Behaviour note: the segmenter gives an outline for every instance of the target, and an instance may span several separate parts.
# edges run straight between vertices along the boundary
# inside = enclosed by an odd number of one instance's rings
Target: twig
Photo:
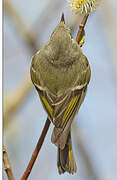
[[[41,135],[39,139],[35,149],[30,160],[26,170],[23,175],[21,179],[22,180],[26,180],[30,174],[32,169],[37,157],[43,143],[48,130],[51,122],[49,122],[51,121],[47,118],[46,122]]]
[[[5,146],[3,146],[3,159],[4,165],[4,169],[6,172],[7,176],[9,180],[14,180],[14,178],[10,164],[8,158]]]
[[[79,28],[76,39],[76,40],[79,45],[80,39],[82,34],[87,21],[89,14],[86,14],[83,19],[80,25],[79,24]]]
[[[76,124],[74,122],[72,126],[73,130],[74,131],[72,131],[74,135],[75,143],[79,152],[81,153],[81,155],[83,158],[85,162],[85,165],[88,171],[88,174],[91,176],[93,180],[99,180],[98,176],[96,174],[91,161],[87,152],[84,146],[82,145],[86,143],[83,143],[83,141],[81,137],[81,132],[80,134]]]

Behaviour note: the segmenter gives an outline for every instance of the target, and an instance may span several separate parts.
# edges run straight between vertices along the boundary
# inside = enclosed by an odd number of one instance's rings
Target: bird
[[[87,87],[90,81],[91,71],[89,63],[87,57],[83,53],[80,47],[76,41],[72,36],[70,28],[65,24],[64,14],[63,13],[60,22],[51,35],[49,39],[43,46],[32,58],[30,70],[31,79],[39,95],[40,99],[50,121],[53,123],[54,127],[51,138],[51,142],[56,145],[58,149],[57,158],[58,173],[61,174],[67,172],[70,174],[74,174],[77,170],[77,166],[75,160],[72,148],[71,129],[71,125],[85,97],[87,91]]]

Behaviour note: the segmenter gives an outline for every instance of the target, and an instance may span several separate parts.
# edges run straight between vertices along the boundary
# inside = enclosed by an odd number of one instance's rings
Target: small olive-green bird
[[[58,158],[57,162],[59,174],[66,172],[74,174],[77,170],[77,167],[75,162],[73,153],[72,149],[71,132],[71,124],[83,101],[86,93],[88,83],[89,83],[91,73],[90,68],[88,61],[86,57],[77,43],[71,35],[71,31],[65,24],[64,15],[62,15],[61,21],[52,34],[50,38],[46,44],[33,56],[30,70],[31,76],[32,81],[38,92],[42,103],[44,108],[47,113],[50,120],[54,125],[54,129],[52,135],[51,140],[58,148]]]

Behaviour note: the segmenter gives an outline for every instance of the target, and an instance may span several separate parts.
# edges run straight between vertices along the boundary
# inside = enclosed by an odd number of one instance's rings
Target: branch
[[[89,14],[87,13],[84,17],[79,27],[79,28],[76,39],[77,43],[79,44],[82,34],[84,30],[84,28],[86,24]]]
[[[9,180],[14,180],[14,178],[11,167],[10,166],[10,165],[7,154],[5,146],[3,146],[3,159],[4,165],[4,169],[6,172],[7,176]]]
[[[39,139],[35,149],[30,160],[25,172],[24,173],[21,179],[22,180],[26,180],[30,174],[34,164],[37,158],[39,152],[43,143],[48,130],[51,122],[49,122],[51,121],[47,118],[46,122],[41,135]]]

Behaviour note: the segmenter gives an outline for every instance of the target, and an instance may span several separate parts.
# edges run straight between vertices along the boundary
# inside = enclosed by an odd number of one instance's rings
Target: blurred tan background
[[[57,171],[56,159],[57,157],[57,149],[51,142],[52,124],[49,130],[43,146],[31,173],[29,180],[45,179],[50,180],[58,179],[65,180],[116,180],[117,178],[117,49],[117,1],[113,0],[106,0],[101,3],[96,12],[91,13],[85,28],[86,34],[85,45],[81,48],[87,57],[91,66],[92,74],[90,83],[86,97],[74,122],[72,136],[74,153],[78,168],[77,174],[73,175],[65,174],[60,176]],[[3,28],[4,32],[3,38],[4,56],[3,78],[4,84],[4,143],[6,147],[9,158],[15,179],[20,179],[27,165],[43,128],[46,118],[46,114],[43,109],[37,93],[33,87],[30,78],[30,68],[31,58],[38,49],[46,42],[53,31],[60,21],[61,15],[64,11],[66,23],[73,31],[74,38],[76,37],[78,26],[81,20],[81,16],[73,14],[65,0],[45,0],[41,1],[37,0],[4,0]],[[7,180],[6,174],[3,172],[4,180]]]

